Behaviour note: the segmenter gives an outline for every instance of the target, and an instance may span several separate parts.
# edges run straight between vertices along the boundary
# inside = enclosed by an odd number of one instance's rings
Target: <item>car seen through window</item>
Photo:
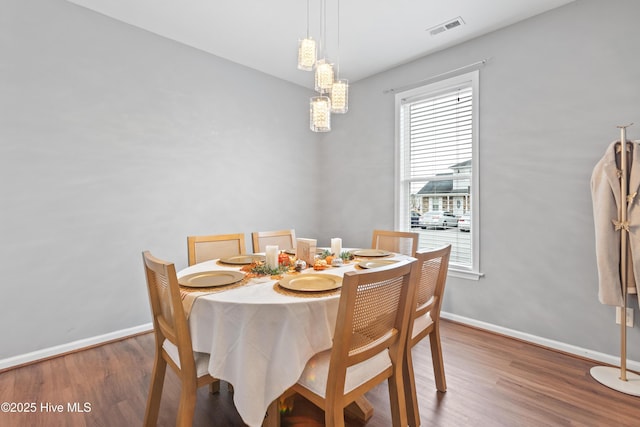
[[[433,228],[449,228],[458,226],[458,217],[451,212],[445,211],[430,211],[422,214],[419,220],[419,224],[422,229]]]

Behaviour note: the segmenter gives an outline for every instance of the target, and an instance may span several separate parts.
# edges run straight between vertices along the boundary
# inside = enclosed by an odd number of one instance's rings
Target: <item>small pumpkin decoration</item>
[[[289,266],[291,262],[289,255],[283,251],[279,253],[278,258],[278,264],[284,266]]]

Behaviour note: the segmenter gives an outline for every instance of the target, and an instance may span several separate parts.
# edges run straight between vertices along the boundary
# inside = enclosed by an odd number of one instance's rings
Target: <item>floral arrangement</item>
[[[290,271],[290,265],[279,265],[274,268],[267,266],[266,263],[259,261],[260,262],[255,262],[242,267],[241,270],[247,273],[247,277],[275,276],[279,276]]]
[[[355,257],[351,252],[347,251],[344,251],[339,254],[340,258],[345,262],[353,260]]]
[[[300,270],[296,268],[296,259],[288,256],[283,251],[279,256],[279,263],[277,267],[270,267],[263,261],[257,261],[242,267],[241,271],[246,272],[248,278],[270,276],[273,278],[279,278],[286,273],[292,273]],[[334,259],[338,258],[342,259],[345,263],[354,259],[354,256],[351,252],[345,251],[336,256],[330,250],[324,250],[317,258],[312,266],[314,270],[324,270],[330,268]]]

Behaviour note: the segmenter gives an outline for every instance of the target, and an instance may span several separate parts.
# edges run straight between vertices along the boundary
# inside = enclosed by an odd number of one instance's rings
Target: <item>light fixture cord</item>
[[[309,39],[309,38],[310,30],[309,32],[310,24],[310,0],[307,0],[307,21],[306,34],[306,38]]]
[[[337,3],[337,59],[336,76],[336,80],[338,80],[340,76],[340,0],[338,0]]]
[[[320,11],[321,19],[321,34],[320,51],[322,54],[323,58],[326,58],[326,0],[321,0],[321,13]]]

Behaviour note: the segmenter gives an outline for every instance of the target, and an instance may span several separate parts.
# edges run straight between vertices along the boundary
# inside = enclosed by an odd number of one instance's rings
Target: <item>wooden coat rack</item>
[[[627,343],[626,318],[627,298],[629,293],[628,286],[629,278],[628,273],[630,260],[627,255],[629,236],[627,215],[629,199],[628,191],[629,163],[627,145],[632,142],[626,140],[626,128],[632,125],[618,126],[620,130],[620,187],[621,201],[618,211],[618,221],[615,228],[620,230],[620,274],[623,302],[621,309],[620,331],[621,335],[620,368],[604,366],[597,366],[590,369],[591,376],[604,385],[618,391],[635,396],[640,396],[640,375],[627,371]],[[632,144],[631,149],[635,149]]]

